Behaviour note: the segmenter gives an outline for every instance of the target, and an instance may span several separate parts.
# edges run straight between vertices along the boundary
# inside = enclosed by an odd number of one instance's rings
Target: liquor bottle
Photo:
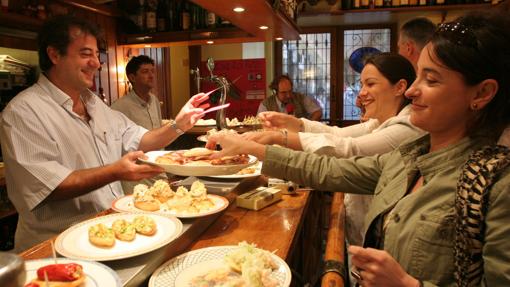
[[[383,0],[383,7],[389,8],[387,7],[392,7],[392,0]]]
[[[175,0],[168,0],[167,19],[167,30],[172,31],[178,30],[179,28],[179,18],[177,12],[177,6]]]
[[[139,0],[139,4],[134,15],[134,21],[136,25],[138,28],[138,32],[141,33],[145,32],[146,28],[146,23],[145,18],[146,20],[145,1],[143,0]]]
[[[205,16],[206,14],[206,24],[207,28],[214,28],[216,27],[217,19],[216,14],[214,12],[210,11],[206,11]]]
[[[382,0],[375,0],[374,3],[375,8],[382,8],[384,5],[384,1]]]
[[[392,0],[392,7],[400,7],[400,0]]]
[[[363,9],[368,9],[369,7],[369,0],[360,0],[360,8]]]
[[[185,2],[180,4],[184,6],[182,6],[181,17],[181,29],[184,30],[189,30],[190,28],[191,16],[189,10],[189,6],[187,1],[183,1]]]
[[[156,32],[157,30],[157,4],[158,6],[157,0],[146,0],[146,28],[147,32]]]
[[[409,0],[400,0],[400,6],[402,7],[409,6]]]
[[[419,4],[420,6],[424,6],[427,5],[427,0],[419,0]]]
[[[409,6],[417,6],[418,4],[418,0],[409,0]]]
[[[168,16],[168,0],[159,0],[156,14],[157,18],[157,31],[160,32],[167,31],[168,29],[168,21],[169,23]]]
[[[445,4],[445,0],[436,0],[435,3],[435,5],[441,5]]]

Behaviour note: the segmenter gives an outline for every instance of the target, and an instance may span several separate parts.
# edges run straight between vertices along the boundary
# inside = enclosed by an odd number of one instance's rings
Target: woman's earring
[[[474,102],[471,106],[471,109],[474,111],[476,111],[478,108],[477,104],[475,103]]]

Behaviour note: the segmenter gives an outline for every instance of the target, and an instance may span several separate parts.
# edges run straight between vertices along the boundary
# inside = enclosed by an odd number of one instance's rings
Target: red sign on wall
[[[226,111],[226,117],[231,118],[237,117],[241,121],[247,116],[255,116],[259,105],[260,101],[264,99],[266,90],[265,59],[248,59],[244,60],[221,60],[215,61],[214,75],[226,77],[231,82],[239,78],[231,88],[240,97],[237,99],[227,96],[226,102],[230,102],[230,106]],[[206,92],[216,88],[215,84],[207,81],[202,81],[201,91]],[[206,62],[202,62],[200,68],[203,76],[207,76],[208,71],[206,67]],[[205,116],[208,118],[214,118],[216,114],[212,113]],[[214,106],[219,103],[213,103]]]

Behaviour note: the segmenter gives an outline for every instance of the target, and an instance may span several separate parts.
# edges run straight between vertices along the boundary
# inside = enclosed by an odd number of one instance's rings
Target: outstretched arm
[[[203,92],[192,97],[181,109],[175,119],[176,127],[182,131],[186,131],[193,127],[198,120],[203,116],[202,112],[210,105],[208,103],[204,103],[209,97]],[[148,131],[142,138],[139,147],[140,150],[145,151],[157,150],[163,148],[176,139],[179,135],[175,129],[170,125],[165,125],[160,128]]]

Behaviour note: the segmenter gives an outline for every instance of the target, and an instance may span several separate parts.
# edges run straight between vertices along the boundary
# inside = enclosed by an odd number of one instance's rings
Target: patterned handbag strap
[[[496,181],[498,176],[510,163],[510,149],[503,146],[486,146],[479,150],[472,153],[463,168],[457,184],[457,192],[455,202],[456,218],[454,254],[455,266],[455,278],[458,286],[480,286],[483,274],[483,263],[482,250],[484,242],[485,222],[485,218],[488,208],[488,202],[489,190],[492,184]]]

